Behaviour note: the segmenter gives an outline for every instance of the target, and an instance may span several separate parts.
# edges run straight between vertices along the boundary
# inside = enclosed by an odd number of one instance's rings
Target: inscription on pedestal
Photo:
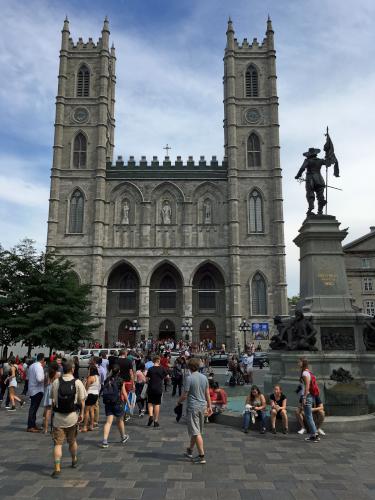
[[[355,345],[354,328],[350,327],[321,327],[321,338],[322,350],[330,351],[337,350],[355,350]]]

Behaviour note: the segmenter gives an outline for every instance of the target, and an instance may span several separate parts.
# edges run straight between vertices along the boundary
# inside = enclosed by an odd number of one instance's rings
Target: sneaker
[[[245,429],[244,427],[243,432],[247,434],[249,431],[246,427]]]
[[[26,403],[27,402],[23,401],[20,403],[20,408],[24,407]]]
[[[141,410],[139,414],[139,417],[142,418],[143,418],[145,414],[144,410]]]
[[[326,435],[325,431],[319,428],[317,431],[318,433],[319,434],[323,436],[325,436]]]
[[[159,422],[155,421],[154,424],[154,428],[159,428],[160,426]]]
[[[147,426],[151,426],[153,422],[153,418],[154,417],[150,416],[148,421]]]
[[[310,436],[306,438],[305,439],[306,442],[312,442],[316,443],[320,441],[320,439],[317,435],[315,436]]]
[[[101,448],[105,449],[109,447],[109,444],[104,442],[102,442],[100,446]]]
[[[262,428],[260,432],[261,434],[265,434],[266,432],[266,428]]]
[[[306,433],[306,429],[305,428],[301,428],[298,432],[298,434],[302,435]]]
[[[130,415],[126,415],[124,419],[125,422],[128,422],[130,419],[131,418]]]
[[[273,434],[275,435],[276,433],[276,429],[274,428],[273,427],[271,431],[272,433]]]
[[[288,428],[283,428],[282,432],[284,433],[282,434],[286,434],[285,435],[289,433],[289,432]]]
[[[185,451],[184,456],[190,459],[194,459],[193,458],[192,450],[190,448],[186,448],[186,453]]]
[[[12,408],[8,405],[6,405],[5,408],[6,410],[10,410],[8,409]]]
[[[76,457],[72,459],[72,463],[71,466],[72,468],[76,468],[78,465],[78,457]]]
[[[16,407],[10,407],[6,410],[9,412],[15,412],[16,411]]]
[[[124,444],[129,440],[129,435],[125,434],[121,439],[121,443]]]
[[[52,474],[51,475],[52,478],[58,478],[60,476],[61,472],[61,470],[54,470]]]
[[[193,458],[193,463],[196,464],[206,464],[205,456],[203,455],[204,456],[199,455],[199,456],[194,459]]]

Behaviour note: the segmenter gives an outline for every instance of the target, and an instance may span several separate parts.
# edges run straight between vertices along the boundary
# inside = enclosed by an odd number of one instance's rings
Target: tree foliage
[[[2,293],[0,300],[0,343],[5,344],[22,341],[29,346],[45,345],[53,349],[73,349],[83,340],[91,338],[92,333],[99,325],[90,310],[90,303],[89,296],[91,291],[89,286],[79,284],[71,262],[54,253],[38,254],[35,249],[31,240],[24,240],[10,251],[0,250],[0,289]]]

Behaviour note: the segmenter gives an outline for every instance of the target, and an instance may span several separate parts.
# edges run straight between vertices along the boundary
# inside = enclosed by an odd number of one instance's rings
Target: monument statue
[[[211,224],[212,220],[211,219],[212,210],[211,209],[211,202],[210,200],[206,200],[204,203],[204,223],[207,224]]]
[[[318,350],[315,346],[316,342],[316,336],[317,332],[313,326],[310,318],[305,318],[301,310],[296,309],[294,318],[284,323],[280,316],[276,316],[273,320],[279,333],[271,338],[270,347],[274,350],[283,350],[296,351],[301,350],[314,351]]]
[[[325,182],[321,174],[320,170],[323,165],[326,165],[326,160],[317,157],[317,156],[321,149],[313,148],[309,148],[309,150],[303,154],[306,158],[294,179],[300,179],[306,169],[305,185],[306,191],[306,196],[308,203],[308,208],[307,215],[313,214],[315,198],[316,197],[318,204],[318,213],[319,215],[323,213],[323,207],[327,204],[324,196]]]
[[[163,224],[167,225],[171,224],[172,209],[168,200],[165,200],[163,204],[161,213],[162,217],[162,220]]]
[[[130,209],[129,205],[127,201],[125,201],[122,208],[122,213],[121,224],[129,225],[129,215]]]
[[[372,319],[365,321],[365,325],[363,331],[363,341],[366,347],[366,350],[370,351],[374,351],[375,349],[375,315]]]
[[[320,149],[311,147],[308,151],[303,154],[306,158],[294,179],[300,179],[305,181],[306,195],[308,203],[308,208],[307,215],[313,215],[315,196],[318,204],[318,215],[323,215],[323,207],[327,205],[327,187],[340,190],[342,189],[331,186],[327,186],[321,174],[321,168],[324,164],[327,168],[332,165],[334,166],[334,176],[339,178],[339,165],[334,151],[334,147],[327,128],[326,135],[326,142],[324,146],[325,155],[325,159],[318,158],[317,156],[320,152]],[[302,174],[306,169],[306,174],[305,179],[302,178]],[[324,196],[324,191],[326,188],[326,196]]]

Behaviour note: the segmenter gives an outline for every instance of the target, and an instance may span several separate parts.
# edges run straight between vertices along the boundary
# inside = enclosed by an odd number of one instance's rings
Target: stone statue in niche
[[[163,203],[161,213],[162,218],[162,222],[164,225],[168,225],[171,224],[172,212],[171,206],[168,200],[165,200]]]
[[[211,224],[212,222],[212,206],[211,201],[207,199],[208,200],[205,200],[203,207],[203,212],[204,218],[203,216],[204,222],[204,224]]]
[[[129,223],[129,216],[130,208],[129,204],[127,200],[125,200],[122,207],[121,222],[121,224],[128,225]]]

